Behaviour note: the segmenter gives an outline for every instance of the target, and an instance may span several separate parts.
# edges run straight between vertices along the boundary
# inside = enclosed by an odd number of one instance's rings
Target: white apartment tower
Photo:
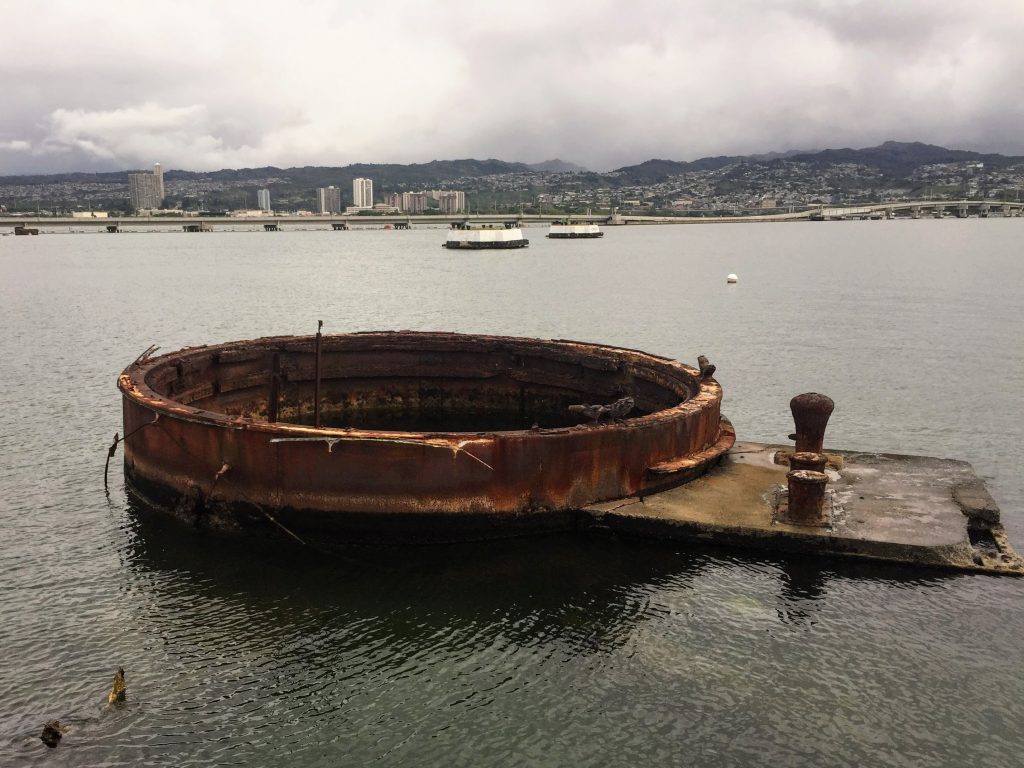
[[[158,161],[154,166],[153,174],[156,180],[156,187],[162,204],[165,197],[165,190],[163,176],[162,166]]]
[[[257,191],[257,203],[259,209],[265,212],[271,212],[270,194],[269,189],[264,188]]]
[[[353,207],[368,209],[373,207],[373,183],[371,179],[367,178],[355,178],[353,181]]]

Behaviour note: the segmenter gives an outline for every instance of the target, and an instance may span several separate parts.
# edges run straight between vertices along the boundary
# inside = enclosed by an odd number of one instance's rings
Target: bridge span
[[[949,216],[963,218],[974,216],[985,218],[990,216],[1017,217],[1024,215],[1024,203],[982,200],[919,200],[868,204],[857,206],[810,206],[799,210],[764,213],[742,213],[734,215],[707,215],[703,212],[692,211],[680,216],[651,216],[617,213],[608,218],[607,224],[679,224],[802,221],[818,221],[861,219],[880,219],[900,217],[917,218],[937,218]]]
[[[610,225],[738,223],[749,222],[820,221],[860,219],[967,217],[1024,217],[1024,203],[975,200],[919,200],[881,203],[856,206],[812,206],[798,210],[726,215],[708,215],[704,212],[690,211],[683,215],[659,216],[625,213],[575,215],[557,214],[480,214],[424,215],[397,214],[379,215],[330,215],[200,216],[171,215],[163,216],[126,216],[99,218],[26,216],[0,216],[0,231],[17,228],[57,231],[72,231],[76,229],[105,229],[109,232],[149,230],[176,230],[190,232],[208,232],[220,228],[261,228],[266,231],[318,228],[338,230],[381,227],[400,229],[428,226],[444,227],[456,223],[490,223],[545,224],[570,218],[574,221]]]
[[[274,232],[290,228],[319,228],[341,230],[358,227],[380,227],[388,225],[396,229],[406,229],[413,226],[449,226],[453,223],[494,223],[545,224],[570,218],[574,221],[603,224],[608,222],[609,215],[523,214],[516,213],[476,214],[463,213],[446,215],[389,214],[385,215],[283,215],[247,216],[198,216],[180,215],[84,217],[6,216],[0,217],[0,229],[16,226],[57,229],[106,229],[114,231],[124,228],[133,230],[160,228],[194,231],[211,231],[219,227],[255,227]]]

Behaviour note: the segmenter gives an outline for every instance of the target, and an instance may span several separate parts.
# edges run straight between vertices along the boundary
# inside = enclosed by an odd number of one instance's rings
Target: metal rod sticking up
[[[279,353],[274,353],[272,360],[272,367],[269,396],[268,400],[267,419],[268,423],[275,423],[278,421],[281,395],[281,366]]]
[[[318,320],[318,328],[315,340],[315,377],[314,400],[314,424],[315,428],[321,428],[321,405],[320,401],[321,383],[321,368],[322,328],[323,324],[322,320]]]

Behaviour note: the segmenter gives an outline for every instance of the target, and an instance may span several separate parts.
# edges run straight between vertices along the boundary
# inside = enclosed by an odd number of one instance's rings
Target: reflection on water
[[[343,615],[347,620],[376,625],[385,616],[401,617],[410,632],[432,634],[443,627],[474,626],[477,638],[489,644],[495,631],[510,632],[515,642],[527,645],[564,635],[585,635],[598,647],[616,648],[642,608],[623,599],[635,585],[663,579],[668,574],[684,580],[698,562],[680,558],[671,550],[648,551],[643,558],[632,558],[626,545],[559,535],[506,540],[489,543],[418,546],[363,546],[323,553],[280,536],[244,540],[198,535],[193,529],[130,500],[132,531],[129,567],[141,574],[174,573],[174,588],[213,601],[230,601],[237,611],[256,616],[264,627],[282,626],[291,618],[315,613],[324,620]],[[503,616],[501,625],[489,625],[485,618]],[[264,611],[287,611],[287,617],[264,615]]]
[[[859,686],[879,674],[867,664],[862,677],[848,679],[834,670],[837,637],[853,628],[826,601],[863,581],[873,590],[932,589],[947,577],[857,564],[801,559],[747,558],[723,551],[594,536],[557,536],[438,547],[353,547],[341,557],[322,555],[282,538],[247,541],[206,536],[143,507],[129,505],[120,595],[136,673],[127,710],[95,720],[75,720],[75,748],[80,756],[108,755],[112,727],[144,734],[142,754],[154,756],[172,745],[216,762],[225,740],[271,764],[297,753],[315,764],[324,750],[360,763],[383,757],[396,761],[499,760],[514,743],[522,761],[598,761],[610,741],[657,762],[671,761],[677,737],[693,742],[695,727],[709,759],[735,737],[705,726],[700,714],[762,733],[757,749],[779,753],[810,738],[787,710],[819,697],[849,696],[839,709],[860,707]],[[864,622],[881,631],[887,619],[854,601]],[[788,684],[778,684],[780,667],[789,669]],[[824,713],[808,712],[798,719],[813,722]],[[894,653],[913,643],[897,638]],[[558,737],[563,728],[576,735],[568,741]],[[843,653],[864,659],[856,647]]]

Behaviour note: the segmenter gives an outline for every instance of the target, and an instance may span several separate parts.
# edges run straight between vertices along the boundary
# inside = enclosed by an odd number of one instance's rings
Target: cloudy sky
[[[412,162],[471,157],[535,162],[557,157],[602,171],[654,157],[687,160],[710,155],[874,145],[889,139],[1024,155],[1024,0],[614,0],[386,0],[272,0],[177,2],[0,0],[1,16],[9,20],[0,49],[0,174],[137,168],[159,160],[166,168],[209,169],[271,165],[343,165],[356,162]]]

